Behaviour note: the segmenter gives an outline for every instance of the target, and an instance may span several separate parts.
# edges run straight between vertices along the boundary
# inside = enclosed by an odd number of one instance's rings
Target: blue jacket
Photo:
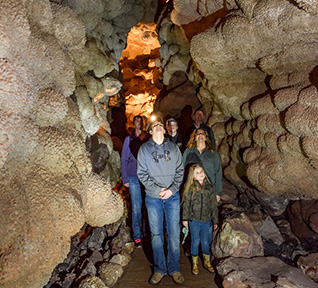
[[[137,177],[137,161],[136,159],[131,152],[129,146],[131,139],[131,135],[125,138],[122,151],[121,158],[121,167],[122,179],[122,183],[128,183],[128,177]]]
[[[156,144],[151,137],[148,142],[144,143],[139,150],[137,158],[137,174],[139,179],[145,187],[145,190],[147,194],[155,198],[160,198],[159,194],[162,188],[167,188],[171,190],[173,194],[177,193],[182,182],[184,169],[182,161],[182,156],[180,150],[176,144],[166,139],[164,141],[161,145]]]

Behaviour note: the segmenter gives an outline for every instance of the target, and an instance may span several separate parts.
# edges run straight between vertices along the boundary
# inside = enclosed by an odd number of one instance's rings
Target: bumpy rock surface
[[[85,222],[91,225],[99,226],[111,223],[119,219],[123,213],[123,203],[120,196],[111,189],[111,185],[118,180],[118,172],[114,172],[119,159],[118,153],[113,150],[109,134],[109,126],[106,116],[106,112],[109,97],[117,93],[121,86],[119,81],[106,75],[118,67],[115,55],[121,52],[124,42],[111,53],[107,45],[100,45],[111,26],[101,26],[96,30],[93,22],[90,27],[87,22],[93,21],[94,17],[86,17],[78,11],[96,13],[98,2],[106,24],[117,16],[117,27],[125,23],[124,31],[129,31],[129,25],[134,25],[137,16],[130,21],[122,21],[120,16],[132,13],[128,5],[125,10],[120,0],[105,10],[104,3],[96,1],[90,6],[81,1],[69,1],[71,8],[61,2],[67,1],[11,1],[1,1],[0,38],[0,110],[0,170],[1,226],[6,232],[0,239],[0,287],[41,287],[47,282],[56,264],[63,261],[70,248],[70,237],[80,230]],[[92,165],[84,143],[87,136],[95,133],[101,126],[105,134],[101,142],[107,146],[108,156],[115,164],[106,163],[107,176],[105,180],[92,172]],[[99,35],[99,41],[86,41],[95,33]],[[142,7],[134,7],[138,16],[143,11]],[[118,36],[108,46],[121,42]],[[86,20],[81,19],[76,13],[81,14]]]
[[[116,283],[118,279],[123,273],[123,269],[121,265],[120,264],[110,263],[103,263],[99,269],[99,273],[100,277],[106,285],[111,287],[112,286]]]
[[[80,288],[107,288],[107,287],[101,279],[95,276],[90,276],[88,277],[82,281],[79,287]]]
[[[219,230],[214,238],[212,248],[213,255],[218,258],[229,257],[227,256],[240,257],[247,257],[264,256],[264,250],[261,236],[257,233],[252,223],[247,216],[243,212],[236,217],[226,219],[223,224],[220,230]]]
[[[305,274],[315,281],[318,282],[318,253],[312,253],[307,256],[303,256],[299,257],[298,262],[297,260],[297,265],[302,271]]]
[[[317,88],[317,75],[318,53],[316,47],[318,21],[316,1],[252,0],[234,0],[222,4],[217,1],[175,1],[172,13],[159,23],[159,36],[163,47],[176,45],[186,37],[190,44],[189,48],[191,59],[186,70],[179,65],[179,71],[186,71],[192,82],[199,87],[198,99],[212,111],[208,124],[213,128],[224,167],[224,174],[234,184],[245,187],[251,184],[260,191],[277,198],[294,199],[317,199],[318,181],[316,176],[318,151],[317,119],[318,115],[317,104],[318,95]],[[175,55],[186,55],[186,52],[167,53],[175,49],[162,49],[163,76],[166,82],[175,71],[169,67]]]
[[[221,274],[224,279],[222,285],[227,288],[248,287],[254,288],[279,287],[294,287],[313,288],[318,287],[318,284],[305,275],[298,269],[294,267],[286,265],[286,264],[277,258],[273,257],[256,257],[252,259],[234,258],[229,258],[221,261],[217,268],[218,273]]]

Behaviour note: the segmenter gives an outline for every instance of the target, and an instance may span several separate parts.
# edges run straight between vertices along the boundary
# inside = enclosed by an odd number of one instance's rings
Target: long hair
[[[200,168],[200,166],[203,170],[203,167],[202,166],[198,164],[193,164],[189,169],[187,180],[184,186],[183,193],[182,203],[183,203],[185,196],[191,188],[194,191],[199,191],[201,187],[196,184],[196,180],[194,177],[194,172],[196,168]],[[206,177],[205,177],[206,179],[208,178]]]
[[[187,148],[195,148],[197,146],[196,143],[195,138],[197,134],[198,130],[200,130],[204,131],[206,138],[206,145],[207,149],[208,149],[213,152],[212,145],[212,143],[207,132],[204,128],[199,128],[201,127],[197,128],[193,131],[187,144]]]

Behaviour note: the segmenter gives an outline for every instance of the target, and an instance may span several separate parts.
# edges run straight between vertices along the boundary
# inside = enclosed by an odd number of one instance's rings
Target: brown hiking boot
[[[159,284],[162,279],[165,275],[163,275],[160,273],[155,272],[151,277],[149,282],[151,283],[149,284],[155,285]]]
[[[179,272],[174,273],[172,275],[173,281],[177,284],[182,284],[184,282],[184,278],[182,274]]]

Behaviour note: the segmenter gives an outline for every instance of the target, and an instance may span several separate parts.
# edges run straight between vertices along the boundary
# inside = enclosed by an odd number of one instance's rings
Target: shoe
[[[210,255],[208,254],[203,254],[204,265],[203,265],[205,269],[207,269],[210,273],[214,273],[215,271],[211,264],[210,259]]]
[[[198,263],[198,256],[192,256],[192,273],[193,275],[197,275],[199,274]]]
[[[162,279],[165,276],[160,273],[155,272],[150,279],[150,284],[155,285],[159,284]]]
[[[134,243],[135,248],[141,248],[142,246],[141,240],[140,239],[136,239]]]
[[[175,272],[177,273],[173,273],[172,276],[173,280],[176,284],[180,284],[184,283],[184,279],[183,275],[179,272]]]

